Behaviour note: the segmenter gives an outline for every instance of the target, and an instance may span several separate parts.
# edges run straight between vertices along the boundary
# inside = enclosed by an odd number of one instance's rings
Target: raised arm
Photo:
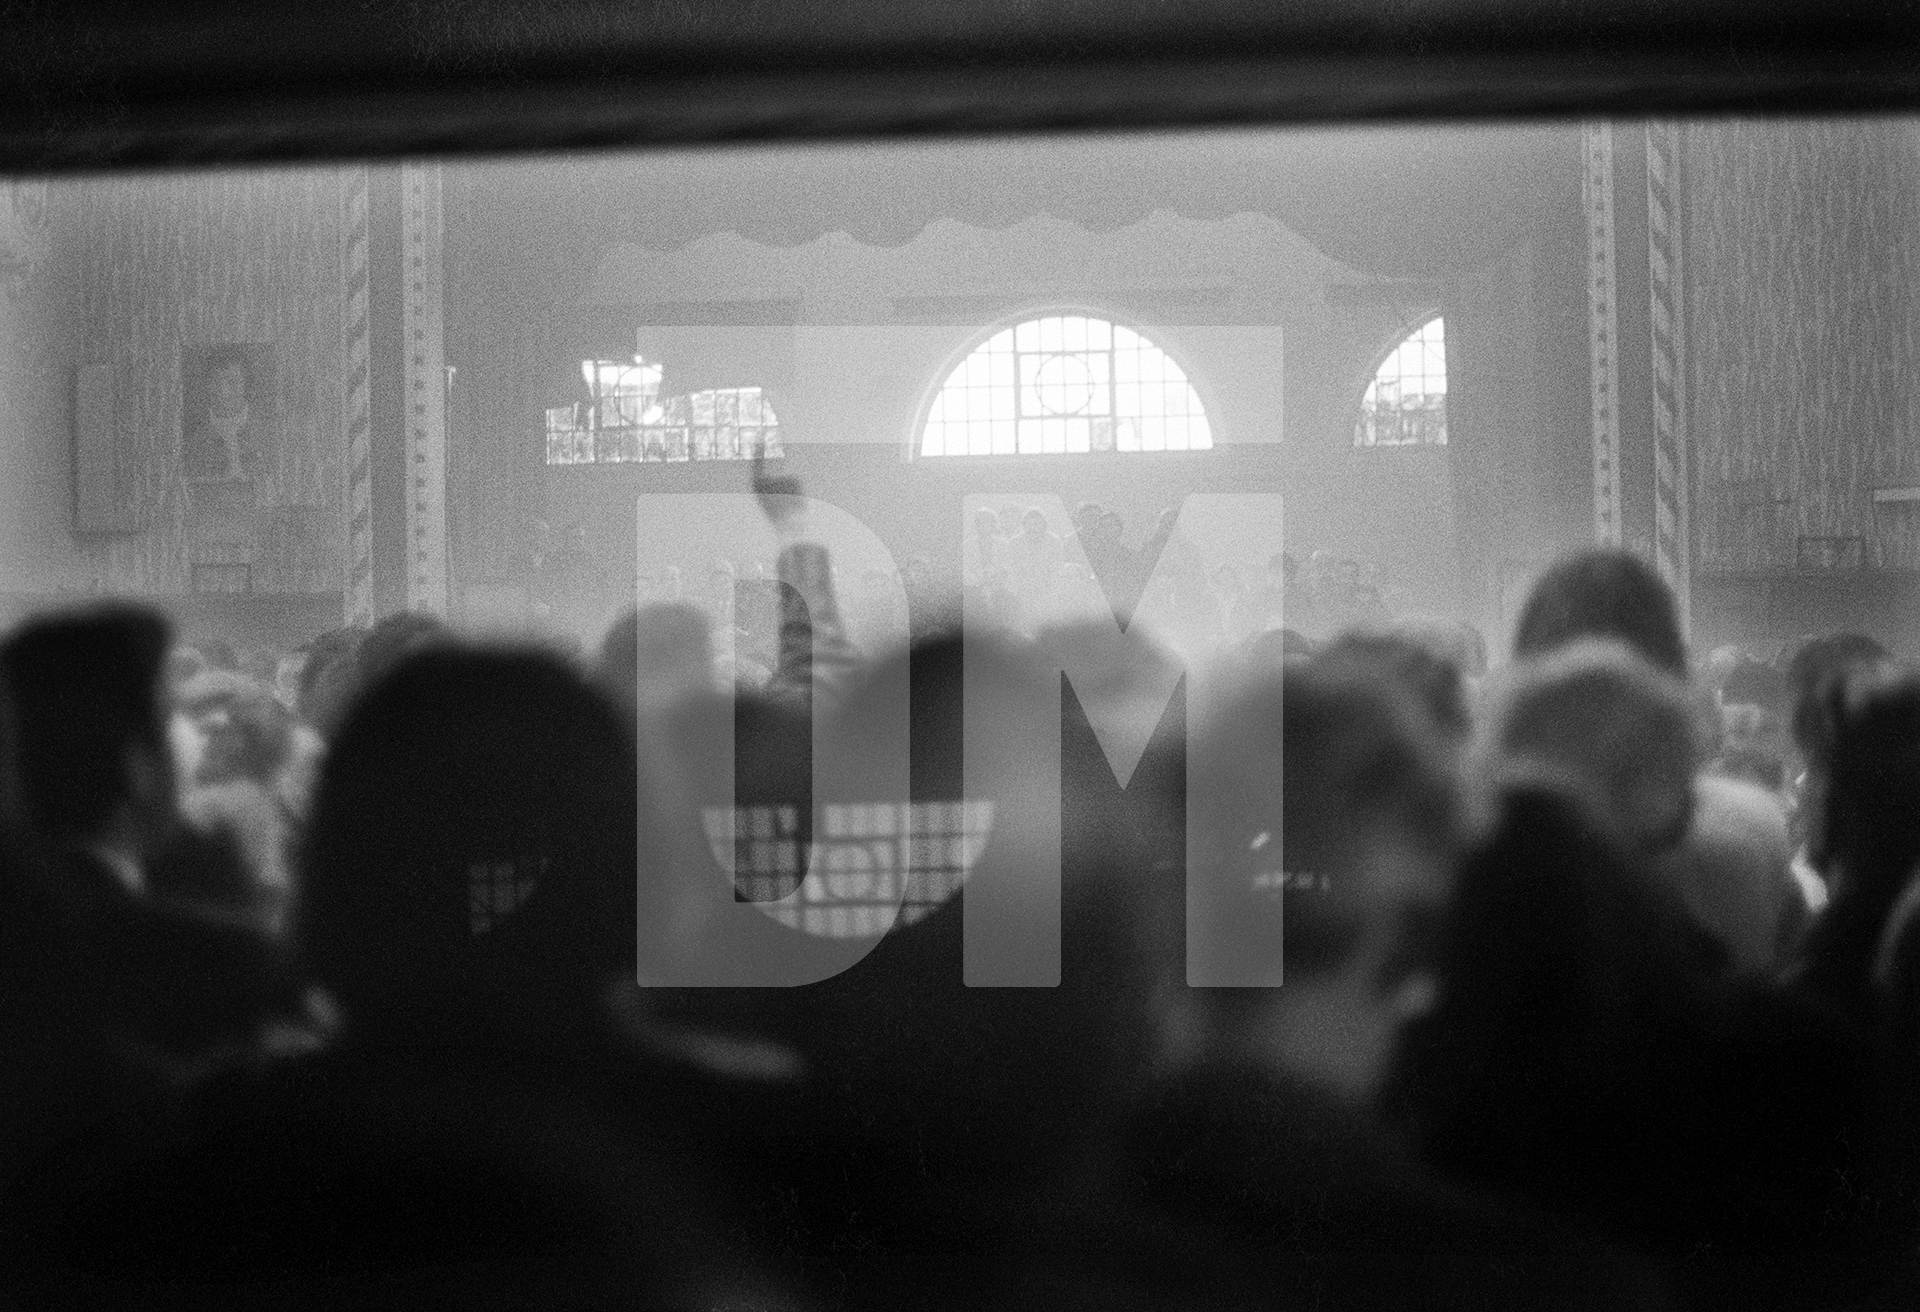
[[[765,691],[769,696],[807,707],[817,689],[831,707],[844,694],[861,662],[861,653],[849,637],[834,594],[831,559],[827,547],[813,540],[797,480],[788,476],[767,476],[761,458],[755,457],[753,478],[756,494],[779,543],[778,574],[781,584],[779,649],[776,667]]]

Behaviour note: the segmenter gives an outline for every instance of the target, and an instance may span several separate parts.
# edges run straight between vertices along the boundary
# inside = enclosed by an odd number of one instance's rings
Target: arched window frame
[[[1147,329],[1107,308],[1085,304],[1044,303],[1004,316],[970,335],[962,346],[946,355],[922,395],[902,452],[905,460],[931,460],[939,463],[966,462],[1081,460],[1107,458],[1176,457],[1203,454],[1220,446],[1217,413],[1208,384],[1192,367],[1175,331],[1162,328]],[[1156,451],[1016,452],[924,455],[922,451],[926,427],[936,402],[955,373],[976,351],[1001,333],[1032,321],[1054,317],[1081,317],[1101,320],[1112,326],[1128,330],[1165,355],[1182,372],[1208,425],[1209,442],[1206,447]]]
[[[1409,340],[1437,321],[1442,325],[1443,351],[1446,347],[1445,316],[1438,307],[1428,307],[1418,314],[1405,319],[1384,347],[1376,351],[1355,393],[1351,411],[1353,418],[1353,449],[1360,451],[1446,449],[1450,444],[1444,399],[1442,403],[1442,441],[1366,442],[1362,439],[1367,410],[1367,396],[1378,380],[1381,371]],[[1451,370],[1449,365],[1449,389],[1443,396],[1450,396],[1450,380]]]

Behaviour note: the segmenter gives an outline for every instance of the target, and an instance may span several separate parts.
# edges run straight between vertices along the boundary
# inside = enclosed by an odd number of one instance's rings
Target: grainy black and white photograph
[[[588,0],[134,6],[25,0],[0,19],[0,1309],[616,1309],[634,1312],[1903,1312],[1920,1302],[1920,33],[1907,5],[1151,0]]]

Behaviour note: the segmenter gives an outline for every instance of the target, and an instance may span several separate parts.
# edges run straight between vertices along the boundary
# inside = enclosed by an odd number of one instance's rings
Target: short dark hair
[[[1254,678],[1221,714],[1201,729],[1238,778],[1207,799],[1204,833],[1219,855],[1199,881],[1201,913],[1228,959],[1277,967],[1283,940],[1287,979],[1321,976],[1345,959],[1364,923],[1369,890],[1359,887],[1308,888],[1297,881],[1312,878],[1351,841],[1355,827],[1377,825],[1397,831],[1451,862],[1465,849],[1470,827],[1453,765],[1442,738],[1403,685],[1357,663],[1315,655],[1281,673],[1269,670]],[[1283,861],[1280,885],[1255,883],[1261,861]]]
[[[1634,554],[1618,549],[1588,549],[1559,560],[1536,582],[1521,614],[1515,637],[1515,655],[1523,658],[1546,654],[1586,637],[1622,641],[1656,667],[1684,679],[1689,674],[1685,643],[1672,590],[1651,566]]]
[[[632,751],[611,706],[560,660],[544,653],[431,647],[408,656],[358,700],[329,750],[306,839],[300,933],[317,975],[359,1020],[468,1011],[480,1022],[489,1008],[585,995],[631,963],[631,915],[618,915],[619,894],[634,883],[637,784]],[[482,879],[517,883],[520,904],[487,904]]]
[[[1537,763],[1586,781],[1595,801],[1632,847],[1649,852],[1670,849],[1683,839],[1690,823],[1693,803],[1692,779],[1699,762],[1696,719],[1685,683],[1645,662],[1635,650],[1618,641],[1588,640],[1515,668],[1493,714],[1490,739],[1505,760]]]
[[[367,633],[355,654],[357,686],[362,689],[372,686],[412,652],[450,637],[450,631],[445,623],[433,615],[412,611],[401,611],[383,617]]]
[[[1324,667],[1348,663],[1358,672],[1370,672],[1402,689],[1434,726],[1456,741],[1463,740],[1471,733],[1472,725],[1459,666],[1431,644],[1410,633],[1349,631],[1340,635],[1320,650],[1314,659]]]
[[[305,646],[306,657],[300,672],[297,706],[300,715],[315,727],[323,727],[331,713],[324,703],[330,685],[350,683],[341,679],[342,674],[349,671],[366,631],[355,626],[326,631]]]
[[[1828,753],[1834,734],[1828,694],[1833,684],[1857,672],[1883,664],[1891,658],[1885,647],[1873,638],[1855,633],[1841,633],[1807,638],[1797,645],[1786,667],[1786,691],[1791,700],[1791,731],[1796,746],[1806,762],[1820,764]]]
[[[145,746],[165,756],[165,709],[161,690],[171,638],[169,621],[149,608],[115,603],[31,621],[0,646],[0,678],[12,708],[17,795],[26,826],[43,839],[58,842],[81,840],[99,832],[129,795],[126,754],[129,747]]]
[[[706,669],[712,662],[711,623],[700,610],[684,602],[665,602],[629,609],[606,631],[593,670],[603,692],[626,704],[632,700],[643,668],[651,673],[663,667],[683,667],[692,662]]]
[[[1855,892],[1888,905],[1904,885],[1920,852],[1920,814],[1911,802],[1920,779],[1920,676],[1909,673],[1880,678],[1835,699],[1827,764],[1831,775],[1825,807],[1814,836],[1815,858],[1823,864],[1839,862],[1856,885]]]

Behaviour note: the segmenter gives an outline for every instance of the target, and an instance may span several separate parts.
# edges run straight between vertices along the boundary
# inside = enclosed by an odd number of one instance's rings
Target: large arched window
[[[1435,317],[1414,330],[1386,355],[1365,393],[1355,435],[1356,447],[1446,445],[1446,363],[1443,319]]]
[[[1204,407],[1182,368],[1158,346],[1130,328],[1093,316],[1062,314],[1035,318],[998,331],[981,343],[950,373],[930,406],[919,438],[921,456],[1008,455],[1201,450],[1212,448],[1212,435]]]
[[[771,458],[783,455],[778,420],[760,388],[751,386],[705,390],[669,396],[660,395],[663,366],[637,358],[633,361],[582,361],[582,373],[592,400],[546,411],[547,464],[564,464],[749,459],[759,453]]]

